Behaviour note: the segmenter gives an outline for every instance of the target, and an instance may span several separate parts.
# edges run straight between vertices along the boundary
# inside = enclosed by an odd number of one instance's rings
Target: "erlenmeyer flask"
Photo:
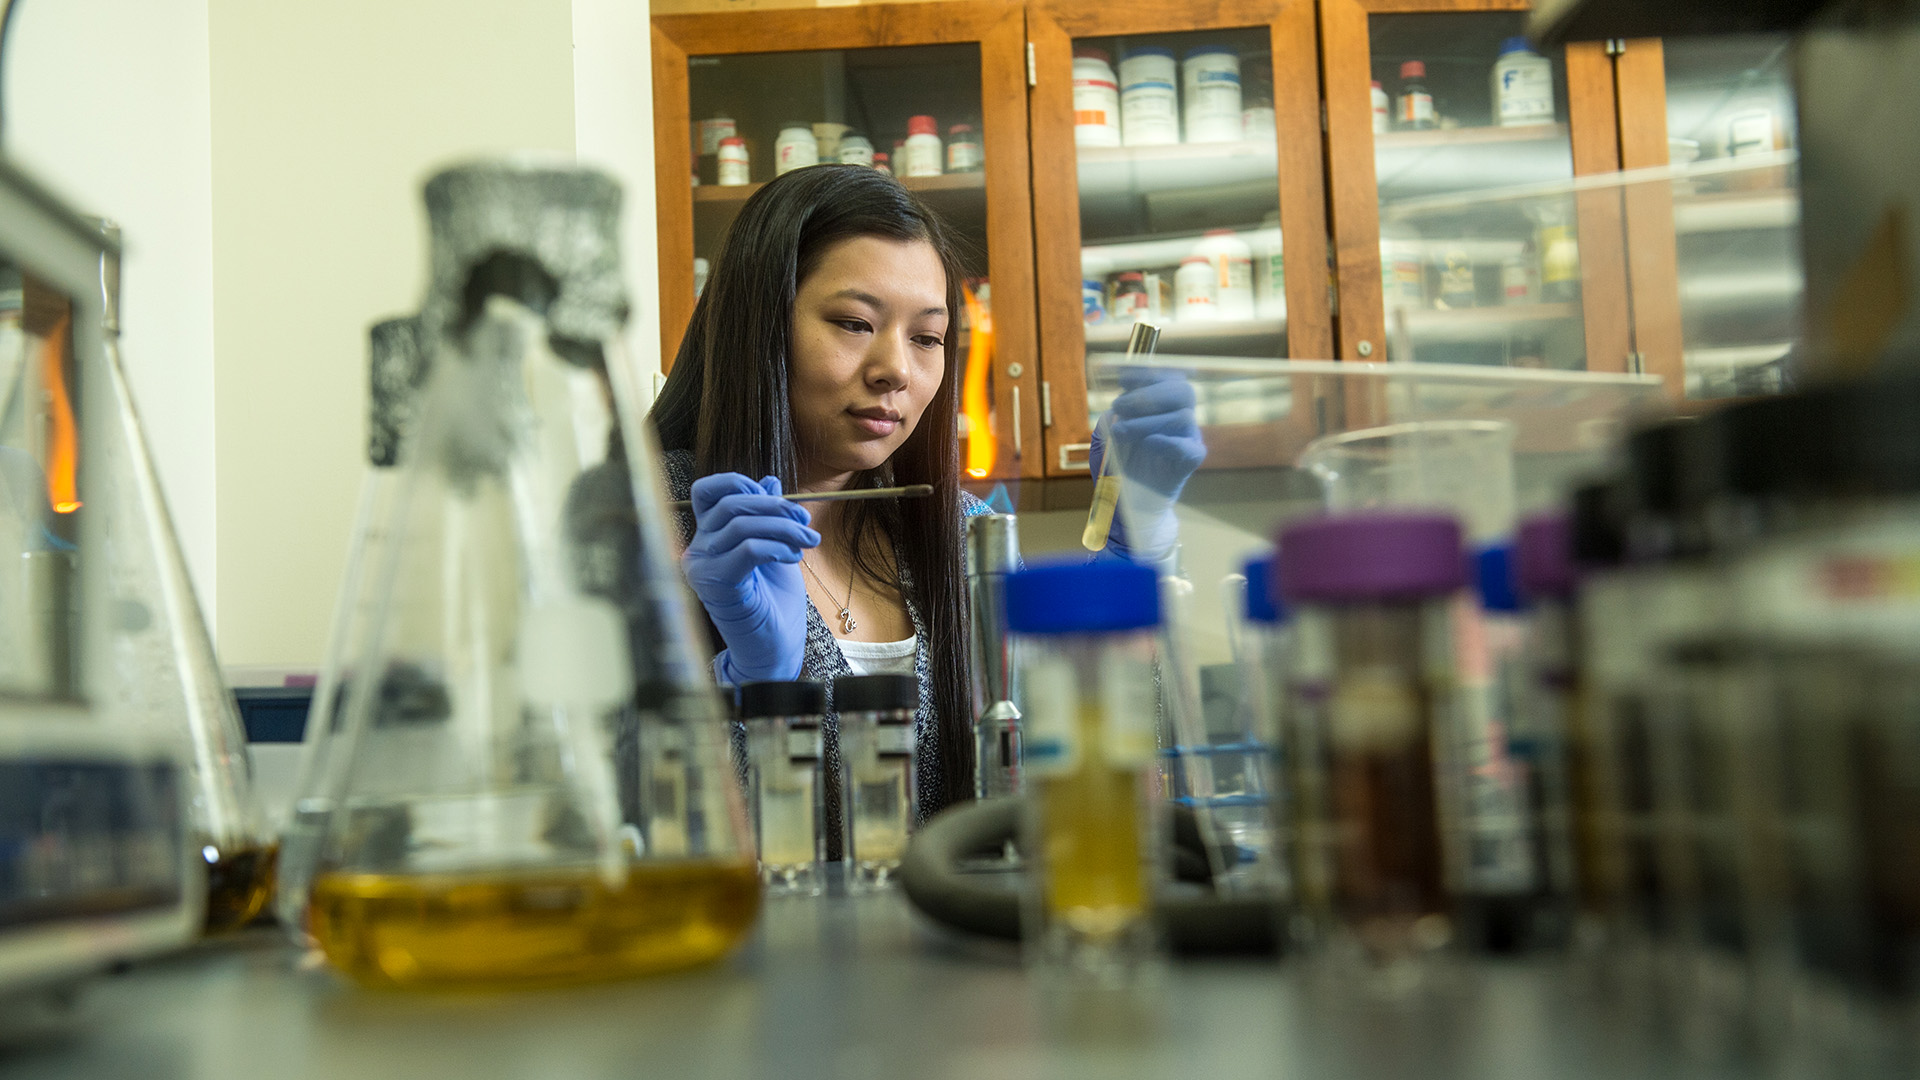
[[[184,734],[191,747],[191,821],[208,874],[206,931],[213,934],[243,926],[261,912],[272,890],[276,853],[255,798],[245,731],[232,695],[225,684],[178,542],[126,377],[119,347],[119,265],[110,253],[102,259],[105,370],[114,422],[103,426],[100,482],[108,494],[106,531],[108,578],[112,598],[110,708],[125,720]],[[118,226],[104,222],[101,229],[117,242]]]
[[[298,942],[307,943],[306,912],[318,846],[332,807],[320,786],[327,776],[326,759],[343,722],[344,689],[352,676],[348,664],[361,657],[377,611],[376,594],[365,587],[370,567],[379,566],[394,519],[393,506],[399,483],[398,463],[402,444],[417,412],[426,370],[414,316],[383,320],[370,328],[368,462],[325,657],[310,707],[288,819],[281,824],[275,914]]]
[[[405,986],[566,982],[682,967],[718,958],[743,939],[758,909],[758,881],[718,699],[707,680],[666,533],[657,473],[619,336],[627,310],[615,240],[620,191],[607,177],[577,168],[514,164],[456,167],[427,184],[433,274],[419,329],[430,360],[417,428],[408,434],[386,547],[368,580],[379,611],[345,690],[345,723],[327,757],[323,793],[332,806],[311,893],[308,928],[334,964],[361,981]]]

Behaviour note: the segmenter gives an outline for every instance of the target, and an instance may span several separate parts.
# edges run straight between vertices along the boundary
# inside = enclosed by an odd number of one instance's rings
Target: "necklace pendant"
[[[841,608],[838,613],[843,625],[843,634],[850,634],[856,630],[858,625],[849,608]]]

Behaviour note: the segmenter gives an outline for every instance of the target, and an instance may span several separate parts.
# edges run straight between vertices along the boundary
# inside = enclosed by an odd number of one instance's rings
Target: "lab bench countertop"
[[[0,1076],[14,1079],[269,1080],[276,1078],[751,1078],[1124,1078],[1350,1077],[1501,1078],[1660,1076],[1671,1065],[1599,1017],[1614,1010],[1581,996],[1553,963],[1482,966],[1420,1009],[1325,991],[1298,965],[1268,961],[1172,962],[1148,993],[1157,1023],[1133,1018],[1088,1029],[1044,1005],[1061,1000],[1021,968],[1013,947],[958,939],[921,920],[897,894],[769,900],[751,942],[720,965],[675,975],[564,990],[430,993],[362,990],[267,930],[209,944],[88,984],[75,1030],[26,1045],[0,1048]]]

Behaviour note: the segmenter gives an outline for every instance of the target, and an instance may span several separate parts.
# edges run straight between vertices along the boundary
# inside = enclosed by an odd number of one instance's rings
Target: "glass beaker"
[[[288,820],[281,824],[279,870],[274,904],[276,916],[298,943],[307,943],[306,912],[319,843],[332,807],[319,788],[326,776],[326,756],[344,721],[344,689],[352,677],[347,665],[360,656],[376,615],[377,595],[365,587],[368,567],[380,564],[393,522],[393,506],[403,445],[416,413],[426,371],[415,318],[408,316],[378,322],[369,329],[369,428],[366,471],[325,656],[308,715]]]
[[[840,676],[833,681],[833,698],[839,713],[841,789],[846,804],[843,850],[849,886],[856,889],[881,889],[890,885],[897,874],[916,816],[914,719],[920,702],[917,678],[901,674]]]
[[[113,603],[110,650],[112,709],[129,723],[152,725],[185,738],[192,750],[190,820],[207,872],[206,933],[218,933],[244,926],[262,911],[273,890],[276,851],[255,796],[244,725],[222,675],[177,538],[128,383],[119,346],[119,260],[111,251],[102,258],[104,374],[113,399],[108,406],[114,418],[101,437],[102,464],[93,474],[109,493],[106,533],[108,577]],[[102,229],[117,246],[119,227],[102,222]]]
[[[1154,569],[1131,562],[1040,564],[1008,576],[1006,590],[1008,626],[1017,636],[1025,700],[1024,767],[1030,795],[1028,901],[1025,906],[1030,957],[1045,968],[1087,976],[1102,984],[1128,983],[1156,953],[1150,909],[1164,801],[1155,795],[1155,645],[1161,619],[1160,585]]]
[[[651,446],[620,335],[627,309],[617,247],[618,185],[592,170],[512,162],[455,167],[427,184],[434,274],[420,320],[429,374],[381,561],[367,579],[379,606],[345,692],[345,723],[326,762],[329,815],[309,908],[309,930],[335,966],[365,983],[407,986],[551,984],[667,970],[715,960],[744,939],[758,910],[759,889],[722,714],[688,617]]]
[[[1515,526],[1514,429],[1510,422],[1494,420],[1435,420],[1407,422],[1346,432],[1315,439],[1303,452],[1299,464],[1323,484],[1325,507],[1333,513],[1368,510],[1443,510],[1458,516],[1470,544],[1479,545],[1510,536]]]

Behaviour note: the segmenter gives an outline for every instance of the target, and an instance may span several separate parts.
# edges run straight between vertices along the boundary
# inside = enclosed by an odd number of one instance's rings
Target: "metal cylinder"
[[[1016,794],[1019,789],[1019,711],[1014,705],[1012,645],[1007,634],[1004,600],[1004,577],[1019,567],[1017,516],[986,513],[968,521],[967,556],[974,711],[976,732],[976,794],[982,798]]]

